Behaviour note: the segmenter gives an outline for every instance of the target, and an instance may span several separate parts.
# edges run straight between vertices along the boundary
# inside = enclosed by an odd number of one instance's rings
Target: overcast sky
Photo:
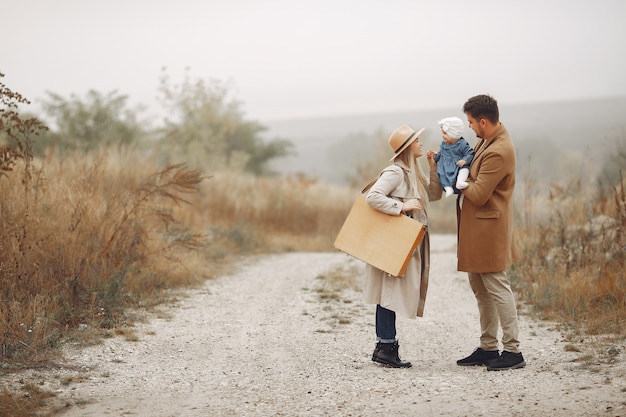
[[[626,95],[626,0],[487,0],[460,1],[430,0],[158,0],[2,0],[0,32],[0,68],[7,86],[37,103],[50,91],[69,97],[71,93],[83,96],[91,88],[105,94],[114,90],[129,96],[129,102],[155,106],[161,70],[164,66],[174,82],[182,81],[186,67],[192,79],[217,79],[230,84],[235,98],[242,102],[247,119],[263,120],[409,110],[462,105],[467,98],[478,93],[492,93],[502,104]]]

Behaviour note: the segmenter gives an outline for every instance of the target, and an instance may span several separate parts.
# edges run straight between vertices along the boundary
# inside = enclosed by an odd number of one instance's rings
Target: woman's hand
[[[418,210],[422,208],[420,201],[417,199],[411,199],[406,201],[405,201],[402,206],[402,211],[405,212],[410,212],[417,209]]]
[[[434,159],[436,155],[436,152],[429,150],[427,153],[427,161],[430,167],[430,170],[436,170],[437,164]]]

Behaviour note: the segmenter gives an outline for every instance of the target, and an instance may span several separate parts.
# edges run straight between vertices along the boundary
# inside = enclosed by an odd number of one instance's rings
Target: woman
[[[377,344],[372,357],[373,361],[393,367],[410,367],[411,363],[400,359],[398,352],[399,347],[396,331],[396,313],[409,318],[422,317],[428,283],[430,257],[429,236],[427,231],[423,240],[413,254],[403,277],[394,277],[370,265],[366,265],[366,280],[363,297],[366,304],[376,304],[376,328]],[[439,200],[442,196],[442,189],[436,171],[436,164],[431,154],[427,157],[430,168],[429,180],[425,176],[416,159],[423,155],[422,145],[418,137],[425,128],[417,132],[408,126],[404,125],[394,131],[389,138],[389,144],[395,154],[391,160],[393,164],[384,169],[379,177],[367,193],[366,201],[372,208],[390,215],[398,215],[405,214],[427,225],[429,200]]]

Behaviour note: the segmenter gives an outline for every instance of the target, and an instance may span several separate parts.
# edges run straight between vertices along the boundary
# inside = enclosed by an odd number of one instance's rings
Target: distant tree
[[[228,86],[217,80],[191,80],[187,74],[180,85],[172,85],[168,75],[164,72],[161,79],[160,93],[162,94],[162,103],[168,112],[161,142],[162,151],[171,159],[181,159],[193,166],[205,168],[218,169],[228,166],[238,168],[259,175],[271,174],[268,163],[271,159],[287,155],[292,145],[288,140],[277,139],[266,142],[259,135],[268,129],[257,122],[245,119],[239,102],[231,98]]]
[[[53,127],[36,149],[40,151],[47,146],[55,146],[62,150],[73,150],[88,151],[101,147],[137,143],[144,137],[146,130],[138,119],[138,112],[127,107],[127,96],[118,94],[115,90],[105,95],[91,89],[84,99],[72,94],[68,100],[56,93],[47,92],[48,98],[43,104],[43,108]]]

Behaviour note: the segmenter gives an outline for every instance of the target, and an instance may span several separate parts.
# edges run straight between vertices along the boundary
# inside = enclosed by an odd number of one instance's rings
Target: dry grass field
[[[224,172],[207,173],[176,166],[163,168],[131,151],[35,161],[26,180],[24,166],[19,164],[0,178],[1,260],[0,336],[2,340],[2,373],[30,367],[51,365],[58,345],[69,340],[91,343],[133,323],[131,309],[148,308],[171,297],[169,290],[197,284],[220,273],[234,257],[244,254],[295,251],[328,251],[358,191],[324,184],[301,178],[261,178],[242,173]],[[512,271],[521,300],[542,317],[559,322],[572,334],[609,334],[617,338],[624,338],[626,310],[625,252],[626,198],[623,186],[604,198],[590,202],[584,190],[568,187],[543,197],[536,195],[531,203],[519,204],[531,213],[520,213],[519,243],[525,258]],[[0,401],[0,410],[15,416],[20,408],[28,409],[43,394],[27,387],[28,397],[14,397],[6,390]],[[433,207],[433,228],[446,232],[454,228],[453,212],[448,202]]]

